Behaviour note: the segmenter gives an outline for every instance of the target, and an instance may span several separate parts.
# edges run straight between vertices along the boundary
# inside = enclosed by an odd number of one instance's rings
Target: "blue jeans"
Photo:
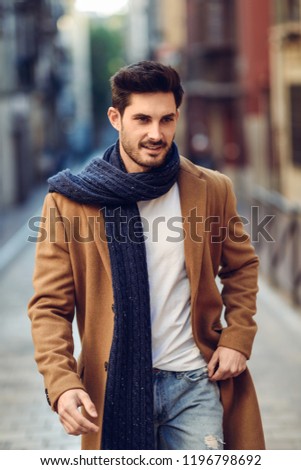
[[[218,384],[209,381],[207,366],[196,370],[181,372],[173,372],[154,369],[153,373],[154,391],[154,416],[156,449],[165,450],[218,450],[223,449],[223,432],[222,428],[223,410],[220,400]]]

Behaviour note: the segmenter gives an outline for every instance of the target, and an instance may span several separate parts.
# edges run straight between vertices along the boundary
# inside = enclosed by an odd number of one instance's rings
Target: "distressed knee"
[[[207,449],[217,450],[222,448],[223,442],[221,439],[213,435],[207,435],[206,437],[205,435],[204,441]]]

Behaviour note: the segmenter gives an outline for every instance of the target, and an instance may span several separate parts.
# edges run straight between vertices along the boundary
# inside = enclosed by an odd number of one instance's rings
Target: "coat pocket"
[[[214,325],[213,323],[212,330],[214,331],[220,334],[221,334],[221,333],[223,329],[223,327],[221,323],[215,323]]]

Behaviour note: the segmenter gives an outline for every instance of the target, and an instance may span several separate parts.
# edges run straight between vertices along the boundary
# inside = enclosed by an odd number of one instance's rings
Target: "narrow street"
[[[33,355],[33,347],[31,339],[30,323],[27,316],[27,303],[32,294],[32,278],[35,245],[27,242],[18,254],[0,274],[1,321],[0,338],[0,392],[1,396],[0,405],[1,422],[0,427],[0,449],[65,450],[80,448],[80,438],[69,436],[65,433],[57,417],[50,409],[45,399],[42,377],[38,374]],[[300,398],[301,382],[301,312],[293,309],[282,295],[271,288],[262,278],[258,300],[258,320],[259,330],[255,343],[253,355],[249,363],[253,375],[259,398],[268,449],[301,449],[301,402]]]

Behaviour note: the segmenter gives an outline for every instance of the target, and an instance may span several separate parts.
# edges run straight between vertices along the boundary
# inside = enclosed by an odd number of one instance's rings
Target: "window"
[[[300,11],[301,7],[300,0],[287,0],[287,9],[288,21],[299,21],[300,17]]]
[[[234,0],[190,0],[188,3],[188,37],[191,42],[198,43],[203,45],[222,46],[226,43],[234,44],[235,38],[235,4]]]
[[[292,22],[300,21],[301,13],[301,7],[300,0],[276,0],[275,7],[275,19],[277,23]]]

